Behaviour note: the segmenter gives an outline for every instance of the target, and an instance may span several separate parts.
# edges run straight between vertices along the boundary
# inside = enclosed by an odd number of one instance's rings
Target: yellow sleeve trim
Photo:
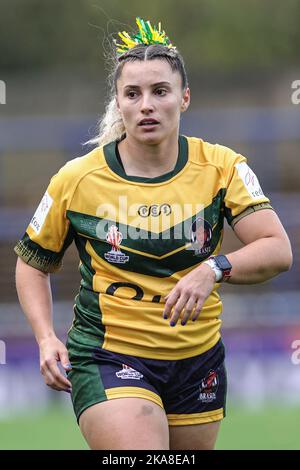
[[[269,209],[274,210],[272,206],[268,203],[266,202],[265,202],[251,206],[246,209],[241,213],[235,217],[234,218],[231,223],[231,227],[234,228],[235,224],[240,220],[246,216],[254,212],[265,209]]]

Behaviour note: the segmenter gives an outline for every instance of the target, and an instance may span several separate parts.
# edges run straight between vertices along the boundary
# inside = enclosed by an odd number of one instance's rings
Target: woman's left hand
[[[166,299],[166,303],[163,315],[163,319],[168,319],[174,306],[174,310],[170,319],[170,326],[175,326],[181,315],[181,325],[184,326],[189,319],[194,308],[195,307],[192,318],[192,321],[196,321],[199,316],[204,303],[212,291],[215,283],[215,273],[208,264],[202,264],[193,270],[182,278],[165,298]]]

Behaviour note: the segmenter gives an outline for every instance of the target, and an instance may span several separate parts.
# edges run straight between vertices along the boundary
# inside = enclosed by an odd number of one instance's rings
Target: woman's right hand
[[[71,370],[72,367],[69,361],[68,352],[64,344],[55,336],[54,337],[46,338],[39,342],[40,354],[40,369],[41,373],[44,377],[45,383],[54,390],[70,392],[71,394],[72,386],[69,380],[63,375],[58,366],[58,362],[61,362],[62,367],[67,371]]]

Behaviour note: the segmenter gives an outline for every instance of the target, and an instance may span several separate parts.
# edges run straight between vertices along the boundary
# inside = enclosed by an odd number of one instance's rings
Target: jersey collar
[[[126,174],[120,160],[118,158],[119,151],[118,153],[117,141],[111,142],[103,147],[103,150],[107,164],[113,172],[125,179],[131,181],[149,183],[157,183],[166,181],[172,178],[183,169],[188,160],[188,142],[185,136],[179,135],[179,149],[177,161],[175,166],[172,171],[157,177],[151,178],[135,176],[131,176]]]

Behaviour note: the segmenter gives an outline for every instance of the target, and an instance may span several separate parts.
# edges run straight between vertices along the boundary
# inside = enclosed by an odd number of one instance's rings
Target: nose
[[[144,94],[142,98],[141,105],[141,112],[144,114],[148,114],[152,112],[153,112],[154,108],[153,103],[151,99],[151,95],[147,94]]]

